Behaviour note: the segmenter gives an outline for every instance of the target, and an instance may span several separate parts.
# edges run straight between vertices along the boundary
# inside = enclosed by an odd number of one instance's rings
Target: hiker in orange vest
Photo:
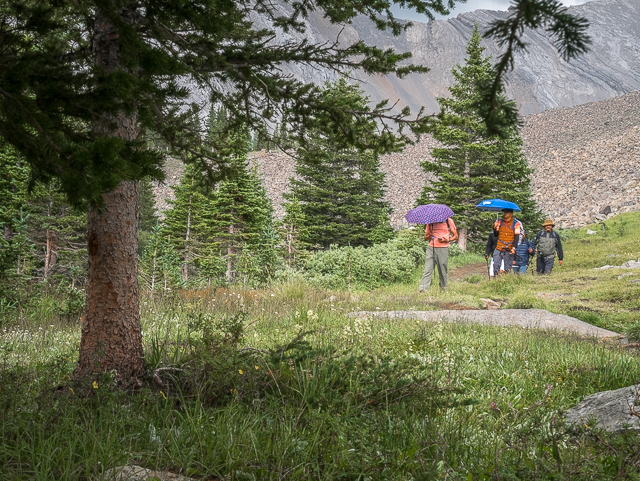
[[[493,228],[494,234],[497,238],[496,248],[493,253],[493,268],[494,276],[501,271],[501,264],[504,259],[504,272],[511,271],[516,250],[522,238],[524,231],[521,222],[514,218],[512,209],[503,209],[503,218],[495,222]]]

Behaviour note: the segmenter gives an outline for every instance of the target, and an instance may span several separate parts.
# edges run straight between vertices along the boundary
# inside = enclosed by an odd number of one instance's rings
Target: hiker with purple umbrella
[[[425,224],[425,230],[424,239],[429,241],[429,247],[426,252],[425,267],[419,286],[419,292],[424,292],[430,288],[433,271],[437,265],[440,289],[445,290],[448,282],[447,267],[449,252],[449,244],[459,238],[456,226],[451,218],[454,214],[450,208],[443,204],[430,204],[419,206],[407,213],[405,217],[408,223]]]

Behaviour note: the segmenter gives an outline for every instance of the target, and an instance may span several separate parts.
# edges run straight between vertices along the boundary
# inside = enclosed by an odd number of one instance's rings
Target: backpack
[[[500,246],[500,244],[504,244],[505,248],[509,248],[515,241],[522,231],[522,225],[514,216],[513,221],[511,228],[514,234],[514,239],[511,243],[507,244],[497,238],[496,247]],[[497,231],[499,232],[500,229],[504,223],[504,219],[500,219],[498,225]]]
[[[556,251],[557,241],[557,235],[553,232],[549,233],[545,231],[541,231],[539,235],[539,239],[537,245],[538,253],[543,256],[548,256],[555,255]]]

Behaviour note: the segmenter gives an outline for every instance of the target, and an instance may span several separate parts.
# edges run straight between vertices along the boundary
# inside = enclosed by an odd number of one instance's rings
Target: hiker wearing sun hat
[[[530,252],[536,251],[538,255],[536,265],[538,274],[550,274],[554,264],[555,257],[557,251],[559,265],[563,264],[563,253],[561,241],[558,233],[553,230],[554,222],[550,219],[546,219],[542,225],[543,229],[538,232],[533,242],[533,248]]]

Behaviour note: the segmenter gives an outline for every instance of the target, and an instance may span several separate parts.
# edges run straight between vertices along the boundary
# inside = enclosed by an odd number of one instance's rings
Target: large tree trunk
[[[459,228],[458,231],[459,238],[458,239],[458,244],[460,248],[462,251],[466,251],[467,245],[467,228]]]
[[[122,386],[135,386],[144,372],[144,364],[139,309],[137,252],[139,211],[137,183],[124,181],[114,191],[103,194],[104,205],[102,209],[89,208],[87,224],[87,233],[89,264],[87,295],[79,358],[75,373],[76,379],[97,378],[106,372],[111,372]],[[118,32],[99,10],[96,14],[93,46],[94,64],[108,73],[123,68],[121,45]],[[122,114],[112,118],[107,118],[94,122],[92,128],[98,135],[111,136],[131,140],[137,137],[136,116]],[[125,20],[134,13],[132,9],[120,11]]]
[[[104,194],[104,209],[100,211],[94,208],[90,209],[88,216],[88,240],[89,264],[87,296],[79,359],[75,375],[80,378],[91,377],[115,370],[117,379],[125,385],[135,382],[144,373],[144,366],[138,297],[137,236],[138,195],[136,182],[122,182],[115,191]]]

